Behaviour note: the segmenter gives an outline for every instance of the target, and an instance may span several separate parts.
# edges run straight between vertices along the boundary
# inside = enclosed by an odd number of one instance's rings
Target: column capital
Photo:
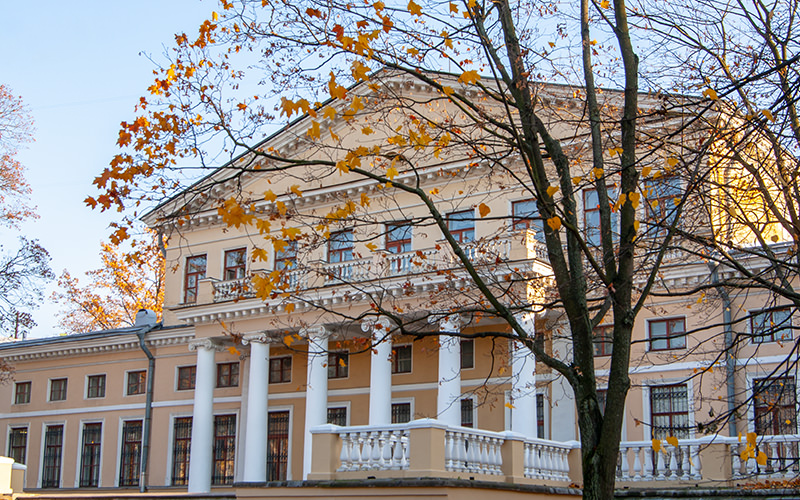
[[[262,332],[247,334],[242,337],[242,344],[245,345],[252,343],[269,344],[270,342],[270,337],[266,333]]]
[[[388,333],[393,323],[390,319],[384,316],[381,316],[377,318],[367,318],[361,321],[361,328],[363,332],[368,333],[372,332],[374,330],[383,330]]]
[[[327,338],[329,334],[328,330],[325,326],[321,325],[314,325],[310,326],[304,327],[299,330],[299,334],[301,337],[305,337],[309,339],[314,339]]]
[[[209,338],[203,339],[196,339],[189,342],[189,351],[195,351],[201,349],[219,351],[223,348],[218,342],[213,340]]]
[[[440,313],[433,313],[428,319],[429,324],[439,324],[440,329],[446,329],[459,330],[468,323],[466,316],[460,313],[449,313],[444,312]]]

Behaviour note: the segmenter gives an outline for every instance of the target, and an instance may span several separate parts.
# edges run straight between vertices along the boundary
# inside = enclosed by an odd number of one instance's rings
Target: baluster
[[[495,475],[501,475],[503,468],[502,451],[502,447],[504,443],[504,439],[497,438],[494,450],[495,458]]]
[[[479,472],[486,474],[490,474],[489,448],[489,444],[488,439],[484,436],[478,436],[479,443],[480,461],[480,468]]]
[[[682,460],[681,464],[682,472],[681,479],[686,480],[690,479],[690,449],[687,444],[679,449],[680,456]]]
[[[552,450],[550,446],[542,446],[542,465],[544,477],[547,479],[554,479],[553,470]]]
[[[531,451],[533,447],[532,443],[527,443],[527,441],[524,445],[524,455],[523,459],[524,463],[524,476],[530,478],[534,475],[533,471],[532,460],[532,451]]]
[[[733,475],[734,478],[738,478],[742,477],[742,467],[739,450],[739,445],[735,443],[730,445],[729,450],[730,448],[731,455]]]
[[[797,454],[797,442],[787,442],[783,444],[784,454],[784,477],[789,478],[794,477],[797,466],[798,455]]]
[[[466,460],[465,467],[467,471],[472,472],[476,472],[475,467],[478,466],[477,472],[480,472],[479,464],[476,464],[479,458],[477,447],[477,442],[474,438],[474,436],[464,433],[465,452],[465,456]]]
[[[454,470],[454,436],[452,431],[446,431],[445,436],[445,469],[449,471]]]
[[[756,472],[756,465],[757,465],[754,459],[752,458],[747,458],[745,463],[745,467],[747,475],[751,476],[752,475]]]
[[[700,445],[693,445],[689,447],[691,470],[691,477],[694,479],[702,479],[702,466],[700,458]]]
[[[656,480],[665,480],[665,464],[663,447],[659,452],[656,452],[657,456],[656,457],[657,461],[656,466],[657,469],[656,474],[657,472]]]
[[[453,470],[460,471],[465,471],[466,451],[465,447],[466,445],[466,441],[463,434],[460,432],[454,432],[453,435],[454,438],[453,443]]]
[[[626,481],[630,480],[629,470],[628,455],[628,447],[620,447],[620,453],[619,457],[620,461],[620,472],[621,480]]]
[[[408,431],[403,431],[403,434],[401,438],[401,456],[402,454],[401,463],[401,468],[405,470],[409,468],[409,442]]]
[[[557,455],[559,466],[558,471],[559,469],[558,479],[563,480],[568,480],[568,473],[569,469],[568,462],[568,450],[564,448],[557,448]]]
[[[642,466],[641,461],[642,451],[640,447],[637,446],[632,448],[633,454],[633,469],[634,473],[633,478],[634,481],[641,481],[642,477]]]
[[[383,470],[382,456],[383,454],[383,445],[382,432],[380,431],[371,432],[372,454],[370,466],[371,469]]]
[[[678,462],[679,458],[678,454],[679,452],[679,448],[669,445],[668,449],[669,463],[669,480],[678,480]]]
[[[644,480],[653,480],[654,478],[653,465],[654,467],[653,457],[652,453],[653,453],[652,449],[648,446],[642,449],[644,453],[643,461],[644,473]]]
[[[542,449],[540,444],[533,444],[531,448],[533,478],[544,478],[542,468],[543,470]]]
[[[350,469],[350,456],[352,445],[351,439],[349,433],[340,433],[340,439],[342,442],[342,447],[340,453],[340,465],[337,471],[346,471]]]
[[[784,465],[783,460],[780,458],[785,456],[783,448],[783,444],[776,441],[772,441],[768,443],[769,451],[767,465],[764,471],[765,473],[767,468],[770,468],[772,473],[770,477],[781,477],[783,474],[782,469]]]
[[[360,470],[363,463],[363,433],[354,433],[354,446],[352,455],[353,465],[352,470]]]

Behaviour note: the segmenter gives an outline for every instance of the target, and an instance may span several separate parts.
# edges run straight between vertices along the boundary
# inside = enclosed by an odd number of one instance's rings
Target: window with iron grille
[[[239,362],[234,362],[232,363],[221,363],[217,364],[217,378],[216,387],[220,388],[227,387],[237,387],[239,383]]]
[[[594,356],[598,357],[603,356],[609,356],[612,354],[613,346],[613,325],[606,325],[604,326],[598,326],[594,328],[593,333]]]
[[[467,243],[475,241],[475,219],[474,210],[466,210],[464,211],[454,212],[447,215],[447,220],[448,230],[455,240],[460,243]]]
[[[327,423],[342,426],[347,426],[347,407],[336,407],[334,408],[327,408]]]
[[[124,421],[123,426],[121,449],[120,466],[119,486],[137,486],[139,482],[140,464],[142,437],[142,423],[139,419],[135,421]]]
[[[95,487],[99,486],[100,472],[101,442],[102,432],[102,423],[86,423],[83,429],[79,484],[80,487]]]
[[[751,314],[751,321],[752,343],[761,343],[792,340],[793,336],[792,327],[792,312],[789,307],[780,308],[753,312]]]
[[[545,411],[544,398],[544,394],[537,394],[536,397],[537,424],[537,437],[541,439],[545,439],[545,417],[544,413]]]
[[[460,365],[461,369],[469,369],[474,368],[474,339],[462,339],[460,342],[461,353],[460,356]]]
[[[92,375],[87,377],[87,398],[101,398],[105,397],[105,390],[106,374],[100,375]]]
[[[753,382],[754,422],[755,431],[759,436],[768,435],[797,434],[797,411],[796,388],[795,379],[788,377],[782,378],[770,378],[758,379]]]
[[[539,214],[535,199],[528,199],[512,202],[512,228],[515,230],[524,230],[531,229],[535,231],[535,239],[544,243],[544,230],[543,221]]]
[[[386,243],[386,250],[392,253],[397,254],[403,253],[411,251],[412,225],[408,223],[387,224]]]
[[[675,384],[677,385],[650,386],[651,419],[652,427],[652,437],[656,439],[664,439],[671,436],[681,439],[689,438],[689,418],[687,388],[687,384]]]
[[[127,395],[131,395],[144,394],[146,391],[146,381],[147,373],[146,370],[127,372]]]
[[[50,379],[50,388],[49,401],[53,402],[56,401],[62,401],[66,400],[67,392],[67,378],[61,378],[57,379]]]
[[[246,268],[246,247],[237,249],[225,251],[224,260],[225,265],[223,275],[225,280],[231,280],[240,279],[245,276]]]
[[[270,358],[269,363],[269,383],[273,384],[278,383],[286,383],[291,382],[292,360],[292,356],[286,356],[282,357]]]
[[[333,263],[345,262],[353,260],[354,256],[353,252],[354,248],[353,231],[350,229],[331,233],[328,248],[328,262]]]
[[[196,366],[186,366],[182,367],[178,367],[178,381],[177,390],[191,390],[195,388],[196,372]]]
[[[288,477],[289,432],[290,415],[289,411],[281,411],[277,412],[269,412],[268,417],[267,444],[267,481],[285,481]]]
[[[172,485],[179,486],[188,485],[188,480],[192,423],[192,417],[179,417],[174,419],[173,434],[172,478]]]
[[[346,351],[340,351],[336,352],[330,352],[328,355],[328,379],[343,378],[347,378],[349,373],[349,353]]]
[[[201,255],[197,256],[189,257],[186,260],[184,289],[184,303],[195,303],[197,300],[199,281],[206,277],[206,273],[207,259],[206,255]]]
[[[31,395],[31,390],[32,384],[29,380],[25,382],[17,382],[15,385],[15,391],[14,404],[26,404],[30,403]]]
[[[11,458],[16,462],[22,464],[26,464],[26,453],[27,447],[28,427],[12,427],[9,434],[8,455]]]
[[[62,459],[63,435],[63,425],[47,425],[45,432],[44,452],[42,470],[42,488],[60,488],[60,479]]]
[[[652,320],[648,321],[650,349],[654,351],[659,350],[682,349],[686,347],[685,324],[685,318],[678,318],[659,320]]]
[[[474,402],[472,398],[465,398],[460,400],[461,416],[461,426],[463,427],[474,428]]]
[[[392,374],[405,373],[411,373],[412,369],[412,345],[405,345],[403,346],[393,346],[392,353]]]
[[[391,423],[393,424],[408,423],[411,419],[411,402],[403,402],[401,403],[392,403],[391,408]]]
[[[235,449],[236,415],[216,415],[214,423],[214,463],[212,480],[212,484],[218,485],[223,484],[232,484],[234,475],[235,453]]]

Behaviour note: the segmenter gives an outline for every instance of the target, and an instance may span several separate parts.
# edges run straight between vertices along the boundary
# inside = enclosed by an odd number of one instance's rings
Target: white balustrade
[[[569,481],[569,474],[568,456],[572,447],[568,444],[538,439],[529,439],[525,441],[524,450],[524,469],[525,477],[536,479],[541,479],[561,481]]]
[[[325,280],[326,284],[346,282],[358,282],[370,279],[369,272],[372,259],[358,259],[348,261],[333,263],[329,263],[325,264],[323,269],[325,276]]]
[[[378,427],[373,426],[340,427],[339,434],[342,443],[339,471],[382,470],[403,470],[408,469],[409,463],[408,453],[409,435],[408,429],[402,424]]]
[[[451,427],[446,430],[445,437],[445,469],[450,471],[496,475],[502,475],[502,461],[501,448],[505,440],[502,434],[486,431],[477,430],[460,427]]]
[[[254,291],[252,290],[250,276],[238,279],[222,281],[213,283],[214,297],[214,302],[232,300],[240,298],[250,298],[254,296]]]
[[[653,448],[651,441],[629,442],[621,442],[619,464],[617,470],[617,480],[634,482],[645,481],[655,481],[698,480],[702,478],[702,471],[700,459],[700,450],[702,446],[707,446],[711,441],[706,438],[701,440],[693,439],[680,440],[678,448],[668,444],[663,444],[657,453]]]
[[[429,249],[386,255],[386,271],[389,276],[397,276],[421,273],[430,271],[436,269],[436,257],[438,252],[433,248]]]

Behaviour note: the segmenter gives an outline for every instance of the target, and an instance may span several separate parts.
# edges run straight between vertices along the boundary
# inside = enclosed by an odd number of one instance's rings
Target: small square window
[[[270,363],[269,370],[269,382],[270,384],[291,382],[292,360],[291,356],[270,358],[269,363]]]
[[[30,403],[31,395],[31,387],[32,383],[29,381],[24,382],[17,382],[15,385],[15,396],[14,400],[15,404],[26,404]]]
[[[447,224],[449,232],[458,243],[469,243],[475,241],[475,219],[474,210],[467,210],[465,211],[455,212],[447,215]]]
[[[594,328],[593,334],[594,356],[598,357],[603,356],[609,356],[612,354],[613,346],[613,325],[606,325],[604,326],[599,326]]]
[[[474,339],[462,339],[460,344],[461,348],[461,354],[460,365],[461,369],[469,369],[474,368]]]
[[[195,388],[196,372],[196,366],[185,366],[178,368],[178,379],[177,390],[191,390]]]
[[[650,349],[654,351],[660,350],[681,349],[686,348],[685,323],[684,318],[672,318],[674,319],[656,320],[652,320],[648,322]]]
[[[245,276],[246,268],[246,248],[240,248],[238,249],[226,251],[224,258],[225,266],[223,274],[225,280],[234,280],[243,278]]]
[[[127,377],[127,395],[133,395],[144,394],[146,390],[146,383],[147,373],[144,369],[140,371],[136,371],[128,372]]]
[[[338,352],[330,352],[328,355],[328,379],[343,378],[347,378],[349,373],[349,353],[346,351],[342,351]]]
[[[87,398],[101,398],[105,397],[105,392],[106,374],[100,375],[92,375],[87,377]]]
[[[751,312],[751,331],[753,343],[760,343],[793,340],[792,323],[792,310],[787,307],[781,308]]]
[[[411,373],[412,369],[412,345],[404,345],[402,346],[394,346],[392,354],[392,374],[405,373]]]
[[[525,230],[529,229],[534,230],[535,238],[538,241],[544,242],[544,232],[543,221],[539,214],[535,199],[530,199],[512,202],[512,230]]]
[[[328,262],[335,263],[350,261],[354,259],[354,243],[353,230],[351,229],[333,232],[329,238],[328,253]]]
[[[216,387],[220,388],[229,387],[237,387],[239,383],[239,362],[234,362],[232,363],[221,363],[217,364],[217,382]]]
[[[392,403],[391,408],[391,424],[397,424],[406,423],[411,421],[411,402],[403,402],[401,403]]]
[[[342,426],[347,426],[347,407],[337,407],[335,408],[328,408],[327,413],[327,423]]]
[[[49,401],[62,401],[66,400],[67,390],[67,378],[61,378],[57,379],[50,379],[50,388]]]

